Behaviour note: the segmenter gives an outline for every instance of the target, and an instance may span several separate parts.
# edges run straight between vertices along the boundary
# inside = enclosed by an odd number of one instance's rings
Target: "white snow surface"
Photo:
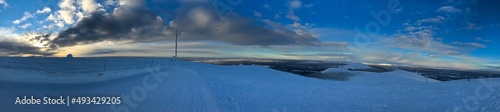
[[[361,63],[346,63],[348,64],[339,68],[329,68],[323,71],[322,72],[322,73],[335,72],[351,72],[347,69],[367,69],[371,68],[371,67]]]
[[[259,66],[223,66],[192,62],[174,61],[168,61],[168,59],[138,58],[107,58],[107,70],[103,71],[104,58],[75,58],[71,59],[45,58],[0,58],[0,111],[70,111],[74,112],[99,111],[166,112],[192,111],[253,112],[303,112],[368,111],[372,112],[383,111],[404,111],[408,112],[435,111],[443,112],[464,111],[500,111],[500,79],[486,79],[462,80],[442,82],[423,78],[413,73],[402,71],[397,71],[386,73],[354,72],[358,74],[347,81],[333,81],[304,77]],[[50,96],[54,97],[63,96],[122,96],[122,105],[14,105],[15,97],[30,96],[41,97]]]
[[[343,67],[344,68],[348,68],[357,69],[361,69],[372,68],[364,64],[360,63],[347,63],[349,64]]]

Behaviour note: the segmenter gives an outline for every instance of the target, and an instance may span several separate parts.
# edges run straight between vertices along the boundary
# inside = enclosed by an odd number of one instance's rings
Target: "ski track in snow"
[[[330,81],[304,77],[270,69],[265,67],[255,66],[221,66],[189,62],[175,62],[159,60],[136,59],[137,62],[125,62],[133,65],[122,64],[118,61],[111,61],[111,71],[101,76],[83,74],[74,77],[82,78],[74,81],[82,81],[86,83],[70,83],[59,78],[64,77],[72,80],[71,76],[57,75],[46,78],[51,83],[40,83],[41,76],[31,80],[38,83],[12,82],[0,81],[0,112],[7,111],[71,111],[75,112],[98,111],[113,111],[115,107],[124,107],[128,110],[134,112],[186,111],[223,112],[257,111],[262,112],[326,111],[330,112],[341,111],[454,111],[470,111],[463,99],[469,97],[477,97],[475,90],[485,85],[492,85],[493,90],[482,90],[483,95],[490,91],[489,96],[478,100],[478,107],[471,110],[474,111],[499,111],[500,99],[500,87],[495,85],[499,85],[500,79],[493,79],[485,84],[483,80],[437,82],[432,80],[427,83],[423,78],[410,72],[398,71],[387,73],[354,72],[358,74],[346,82]],[[146,92],[144,100],[136,100],[128,98],[131,102],[122,101],[120,105],[67,105],[14,105],[15,97],[34,96],[39,98],[46,96],[56,97],[61,96],[130,96],[136,86],[143,86],[145,76],[162,75],[162,81],[157,82],[158,86]],[[20,79],[4,74],[0,74],[0,78]],[[133,74],[118,71],[125,68]],[[31,67],[41,70],[49,70],[52,68],[41,68]],[[148,83],[154,83],[155,79],[150,79]],[[151,66],[152,63],[159,66]]]
[[[169,86],[168,90],[173,90],[173,92],[161,93],[157,95],[170,96],[172,97],[164,97],[167,99],[162,99],[163,101],[167,101],[169,102],[162,103],[156,106],[161,107],[167,105],[165,109],[157,110],[158,111],[214,111],[218,111],[216,104],[210,91],[208,91],[203,80],[197,72],[181,67],[175,66],[171,72],[176,73],[184,73],[182,74],[177,74],[171,75],[165,83],[165,85],[180,85],[178,86]]]

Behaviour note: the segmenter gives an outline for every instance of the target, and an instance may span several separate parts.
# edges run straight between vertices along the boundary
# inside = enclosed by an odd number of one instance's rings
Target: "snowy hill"
[[[64,59],[52,59],[22,58],[10,59],[0,58],[0,104],[0,111],[123,111],[146,112],[175,111],[195,111],[254,112],[325,111],[460,111],[500,111],[500,98],[498,85],[499,79],[478,79],[469,81],[463,80],[444,82],[429,80],[412,73],[403,71],[396,71],[385,73],[357,72],[357,76],[346,82],[332,81],[304,77],[259,66],[222,66],[200,63],[179,61],[175,62],[164,59],[136,58],[108,58],[106,70],[103,70],[103,58],[76,58],[69,61]],[[35,96],[39,97],[52,96],[121,96],[123,101],[120,105],[17,105],[13,103],[18,96]]]
[[[348,68],[353,69],[363,69],[372,68],[364,64],[360,63],[350,63],[347,65],[342,67],[345,68],[350,69]]]
[[[329,68],[323,71],[322,72],[322,73],[335,72],[349,72],[348,68],[349,69],[367,69],[372,68],[368,66],[361,63],[348,63],[347,65],[343,66],[340,68]]]

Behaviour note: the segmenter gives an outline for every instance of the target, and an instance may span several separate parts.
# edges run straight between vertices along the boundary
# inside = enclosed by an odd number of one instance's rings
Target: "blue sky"
[[[4,56],[64,56],[70,53],[76,56],[90,57],[99,56],[156,56],[169,57],[173,55],[173,38],[177,29],[181,33],[180,55],[188,57],[232,57],[255,58],[306,59],[332,61],[358,61],[368,63],[418,66],[463,69],[497,70],[500,66],[498,47],[499,38],[500,18],[497,14],[500,10],[495,1],[471,0],[386,0],[379,1],[363,0],[279,0],[271,1],[237,0],[72,0],[53,1],[49,0],[28,1],[20,0],[0,0],[0,50]]]

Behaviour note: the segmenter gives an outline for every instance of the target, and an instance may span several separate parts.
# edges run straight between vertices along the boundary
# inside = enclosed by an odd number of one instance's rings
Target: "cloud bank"
[[[64,47],[87,44],[105,41],[149,42],[171,40],[174,36],[176,31],[179,31],[183,41],[213,41],[224,42],[235,45],[259,45],[263,46],[272,45],[313,45],[317,42],[317,38],[306,32],[298,33],[279,24],[266,19],[261,21],[243,17],[233,13],[229,14],[225,17],[218,17],[217,13],[209,2],[178,2],[184,4],[173,11],[165,11],[175,13],[175,18],[169,21],[165,20],[155,13],[149,10],[145,7],[143,2],[133,1],[119,1],[119,6],[110,13],[97,10],[100,5],[84,5],[87,4],[94,4],[96,3],[82,1],[83,11],[91,14],[78,20],[74,27],[63,30],[59,34],[51,43],[53,47]],[[61,2],[60,7],[67,7],[61,10],[72,10],[71,6],[66,5],[71,3]],[[73,22],[66,20],[64,16],[62,18],[68,23]],[[256,23],[263,24],[258,26]]]

